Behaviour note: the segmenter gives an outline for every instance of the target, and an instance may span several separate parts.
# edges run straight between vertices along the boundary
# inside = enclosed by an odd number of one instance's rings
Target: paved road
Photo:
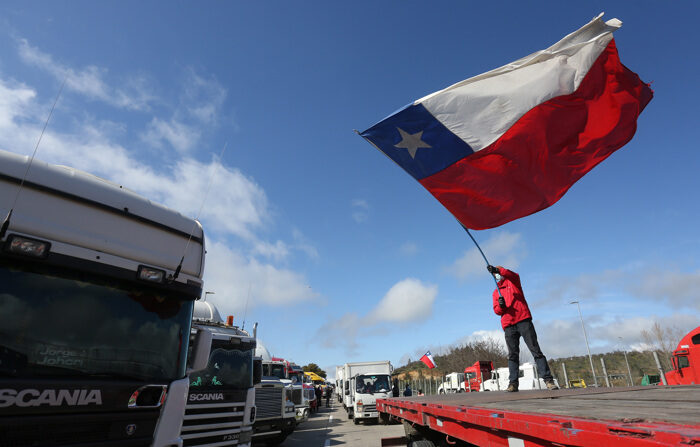
[[[331,446],[360,447],[380,446],[381,438],[403,436],[404,430],[402,425],[385,425],[363,422],[357,425],[347,418],[347,414],[340,403],[331,401],[331,409],[323,407],[316,413],[311,415],[309,420],[299,425],[295,431],[285,441],[281,446],[288,447],[327,447]]]

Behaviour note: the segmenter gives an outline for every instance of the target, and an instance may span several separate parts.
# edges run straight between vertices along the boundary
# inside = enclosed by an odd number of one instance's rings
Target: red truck
[[[477,361],[471,366],[466,367],[464,371],[464,386],[466,392],[477,392],[481,390],[481,386],[484,381],[489,379],[493,368],[493,363],[490,361]]]
[[[700,384],[700,325],[682,338],[673,354],[671,358],[673,369],[665,374],[668,385],[681,385]]]

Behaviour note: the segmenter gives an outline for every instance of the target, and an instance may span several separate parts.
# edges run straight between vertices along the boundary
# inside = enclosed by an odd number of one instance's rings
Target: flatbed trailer
[[[553,391],[489,392],[448,394],[430,396],[377,399],[377,407],[383,417],[401,421],[406,429],[406,438],[382,439],[382,445],[437,446],[449,445],[464,446],[506,446],[510,447],[555,446],[700,446],[700,385],[683,386],[565,389]]]

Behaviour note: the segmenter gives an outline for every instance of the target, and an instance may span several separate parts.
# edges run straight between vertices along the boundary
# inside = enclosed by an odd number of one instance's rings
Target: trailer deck
[[[411,425],[414,432],[432,437],[441,436],[449,441],[457,439],[481,446],[587,446],[610,445],[621,446],[700,445],[700,385],[661,387],[600,388],[522,391],[517,393],[493,392],[465,393],[403,398],[379,399],[376,404],[379,410]]]

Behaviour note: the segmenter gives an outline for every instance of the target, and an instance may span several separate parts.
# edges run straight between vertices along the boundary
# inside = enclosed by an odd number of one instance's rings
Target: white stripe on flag
[[[588,24],[567,36],[552,46],[501,67],[463,81],[418,100],[415,104],[421,103],[432,115],[454,133],[470,145],[474,151],[481,150],[494,142],[519,119],[532,108],[554,97],[571,94],[576,90],[592,65],[612,39],[612,33],[622,25],[616,18],[603,23],[601,14]]]

